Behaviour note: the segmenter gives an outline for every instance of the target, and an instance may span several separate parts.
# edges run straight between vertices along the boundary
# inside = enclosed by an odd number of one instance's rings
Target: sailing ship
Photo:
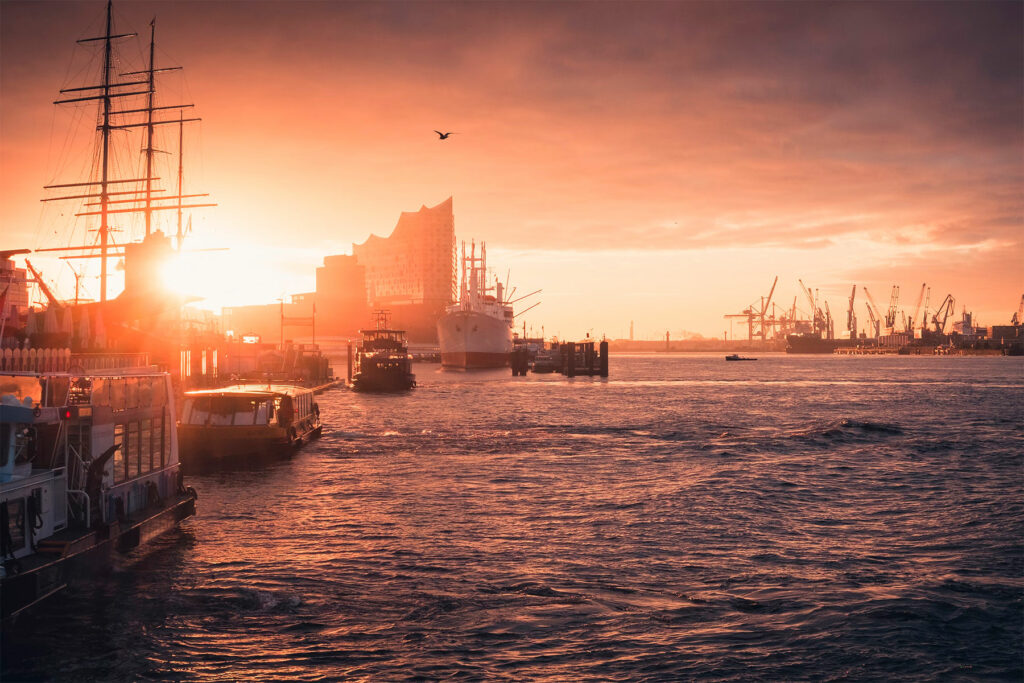
[[[391,392],[408,390],[416,386],[415,376],[411,371],[411,362],[404,330],[390,329],[387,311],[377,311],[376,316],[376,328],[371,330],[361,330],[362,339],[356,355],[355,373],[352,378],[353,386],[357,391],[378,392]]]
[[[481,243],[478,257],[474,241],[468,255],[463,241],[459,301],[447,307],[437,323],[442,367],[465,369],[496,368],[507,366],[512,349],[514,317],[512,302],[504,299],[504,285],[497,281],[492,288],[488,283],[485,243]]]
[[[169,290],[164,279],[166,267],[182,249],[192,210],[216,205],[191,201],[208,195],[185,192],[184,148],[186,127],[201,119],[183,114],[195,105],[161,101],[157,95],[163,73],[181,71],[180,66],[165,66],[156,62],[156,19],[149,23],[148,60],[143,68],[121,72],[114,48],[137,33],[114,30],[112,3],[107,0],[104,35],[77,41],[86,46],[95,46],[101,57],[98,78],[61,90],[55,105],[76,107],[97,104],[95,149],[88,154],[93,161],[90,177],[78,182],[54,182],[43,188],[49,192],[42,202],[73,202],[74,210],[61,209],[91,224],[86,232],[96,237],[76,245],[41,248],[35,252],[51,253],[66,261],[81,259],[99,261],[99,297],[92,303],[79,303],[76,289],[75,304],[59,301],[44,283],[41,274],[28,265],[48,302],[46,316],[56,310],[64,334],[40,334],[41,312],[28,312],[19,339],[4,339],[5,343],[71,347],[73,352],[101,352],[111,350],[148,353],[152,361],[171,373],[176,383],[191,380],[197,371],[217,368],[211,353],[218,340],[212,326],[190,329],[187,345],[185,332],[187,313],[183,311],[184,297]],[[124,291],[114,297],[109,290],[114,270],[124,270]],[[124,164],[124,153],[137,144],[141,147],[140,164]],[[176,229],[159,230],[159,216],[176,213]],[[130,226],[119,223],[132,219],[140,241],[117,237],[121,234],[131,234]],[[178,129],[164,138],[156,133],[169,127]],[[159,176],[175,177],[168,188]],[[176,151],[176,175],[173,156],[157,148]]]
[[[116,550],[130,550],[195,513],[195,492],[184,487],[179,466],[174,384],[169,369],[186,377],[191,371],[190,349],[182,347],[181,298],[167,292],[160,281],[159,267],[174,253],[170,239],[152,225],[155,211],[177,211],[177,249],[181,249],[184,210],[213,204],[186,204],[183,188],[182,144],[185,124],[199,118],[185,118],[182,112],[192,104],[161,104],[156,101],[156,75],[181,68],[155,65],[155,19],[150,25],[149,60],[145,69],[117,74],[114,44],[137,35],[114,31],[112,3],[107,0],[104,35],[77,41],[103,51],[99,83],[63,89],[55,104],[99,104],[94,174],[88,181],[47,185],[64,193],[42,201],[79,201],[76,216],[98,221],[96,244],[40,249],[49,252],[72,252],[61,259],[100,259],[100,294],[98,302],[79,305],[58,301],[30,262],[25,263],[50,303],[42,313],[5,300],[19,289],[8,284],[0,311],[0,451],[0,616],[6,622],[62,589],[88,565]],[[157,127],[178,125],[178,191],[166,196],[154,171]],[[143,131],[144,167],[135,177],[115,177],[111,136],[115,131]],[[143,241],[117,244],[112,217],[139,214],[146,220]],[[108,297],[108,260],[124,257],[125,291],[115,299]],[[37,319],[63,321],[36,329]],[[178,111],[178,117],[160,118],[168,110]],[[2,253],[6,264],[18,250]],[[162,368],[150,365],[151,354]]]

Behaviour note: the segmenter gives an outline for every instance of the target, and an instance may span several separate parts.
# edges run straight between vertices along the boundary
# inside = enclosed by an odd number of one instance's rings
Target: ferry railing
[[[78,512],[72,503],[72,499],[81,498],[83,503],[79,510],[84,513],[83,518],[84,524],[86,529],[91,528],[91,501],[90,497],[86,492],[81,490],[70,489],[66,491],[67,497],[67,510],[69,516],[76,519],[80,518]]]

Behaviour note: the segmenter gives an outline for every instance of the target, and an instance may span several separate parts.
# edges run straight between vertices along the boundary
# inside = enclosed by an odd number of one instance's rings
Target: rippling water
[[[726,363],[718,356],[612,357],[612,379],[512,378],[508,372],[440,373],[433,364],[416,366],[421,387],[406,396],[364,396],[337,389],[318,398],[327,427],[322,439],[289,460],[266,468],[191,478],[200,495],[198,517],[27,619],[5,639],[3,679],[187,680],[393,678],[580,679],[1021,679],[1024,674],[1024,360],[1016,358],[794,357],[768,355],[756,363]]]

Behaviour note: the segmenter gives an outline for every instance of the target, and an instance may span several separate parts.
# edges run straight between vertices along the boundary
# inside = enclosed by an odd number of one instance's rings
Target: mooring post
[[[347,383],[351,386],[353,375],[353,346],[350,342],[347,346]]]
[[[609,360],[608,356],[609,352],[607,339],[600,342],[600,377],[608,377],[609,371]]]
[[[573,342],[566,342],[568,362],[567,373],[567,377],[575,377],[576,373],[576,369],[575,365],[576,359],[576,344]]]

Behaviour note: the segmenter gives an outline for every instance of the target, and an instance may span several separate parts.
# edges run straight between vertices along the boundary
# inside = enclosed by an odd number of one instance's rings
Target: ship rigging
[[[183,70],[180,66],[157,67],[155,59],[156,19],[151,20],[147,64],[145,69],[115,73],[115,43],[138,36],[135,32],[115,33],[112,2],[107,0],[104,36],[79,39],[78,44],[102,43],[102,66],[98,83],[61,89],[60,94],[72,96],[56,100],[54,105],[64,105],[97,102],[99,108],[97,168],[92,179],[83,182],[57,183],[44,186],[44,190],[63,190],[69,194],[43,198],[43,202],[83,200],[82,210],[75,212],[75,217],[99,217],[96,244],[43,248],[36,252],[72,252],[61,259],[100,259],[100,302],[108,300],[109,258],[124,256],[124,250],[118,251],[112,234],[119,229],[111,225],[111,216],[141,214],[144,218],[144,240],[153,233],[154,211],[176,211],[176,248],[180,251],[185,234],[184,211],[217,205],[213,203],[187,203],[183,201],[209,196],[205,193],[185,194],[184,189],[184,124],[202,121],[199,117],[184,117],[184,111],[195,106],[189,103],[157,104],[157,74]],[[144,165],[137,177],[115,177],[112,159],[112,132],[142,129]],[[155,154],[162,152],[156,146],[155,132],[158,126],[178,125],[177,173],[175,193],[167,196],[164,189],[153,185],[162,178],[155,175]],[[158,118],[158,112],[177,110],[178,117]],[[117,108],[121,102],[136,103]]]

